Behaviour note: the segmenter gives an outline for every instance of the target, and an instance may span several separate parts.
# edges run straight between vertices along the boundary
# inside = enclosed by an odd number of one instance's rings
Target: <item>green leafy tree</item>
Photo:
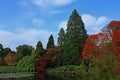
[[[0,46],[0,51],[3,49],[3,45],[1,43]]]
[[[58,44],[59,46],[63,45],[64,35],[65,37],[65,32],[63,28],[61,28],[59,33],[57,34],[59,35],[58,38]]]
[[[4,58],[7,54],[12,52],[12,50],[8,47],[6,48],[4,48],[3,51],[3,56]]]
[[[38,41],[37,45],[36,46],[36,54],[41,56],[45,53],[44,52],[43,46],[41,41]]]
[[[0,57],[4,58],[7,54],[12,52],[13,54],[13,51],[8,47],[4,48],[2,44],[0,44]]]
[[[49,48],[53,46],[54,46],[54,39],[52,34],[51,34],[48,41],[46,49],[47,48],[48,49]]]
[[[0,44],[0,57],[2,57],[3,53],[3,46],[4,45]]]
[[[62,56],[61,54],[60,65],[75,65],[80,64],[82,58],[80,57],[82,56],[81,53],[83,49],[83,47],[88,35],[87,34],[86,30],[84,26],[84,24],[82,20],[80,15],[78,14],[76,10],[75,9],[72,13],[72,14],[69,19],[67,25],[67,29],[66,34],[64,38],[63,51]]]
[[[23,55],[23,56],[30,55],[31,55],[32,51],[34,48],[32,46],[26,45],[20,45],[15,49],[17,49],[17,53],[19,53]]]

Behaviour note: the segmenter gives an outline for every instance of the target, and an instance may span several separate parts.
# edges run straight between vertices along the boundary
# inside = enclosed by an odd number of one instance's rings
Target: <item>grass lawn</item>
[[[0,66],[0,72],[17,72],[17,70],[16,66]]]

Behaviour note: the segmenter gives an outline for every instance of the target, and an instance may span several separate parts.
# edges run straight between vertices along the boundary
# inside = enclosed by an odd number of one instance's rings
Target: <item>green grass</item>
[[[0,72],[17,72],[17,70],[16,66],[0,66]]]

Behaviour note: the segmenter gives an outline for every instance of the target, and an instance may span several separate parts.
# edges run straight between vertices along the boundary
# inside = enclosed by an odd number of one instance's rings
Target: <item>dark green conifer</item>
[[[38,55],[42,56],[44,53],[44,51],[43,46],[41,41],[38,41],[36,47],[36,51],[35,51],[37,55]]]
[[[54,42],[53,35],[51,34],[48,41],[46,49],[50,48],[50,47],[54,46]]]
[[[77,65],[77,64],[79,65],[82,59],[81,55],[82,57],[81,53],[83,49],[84,44],[87,38],[87,34],[86,30],[84,26],[84,24],[81,17],[77,12],[75,9],[72,13],[72,14],[69,19],[67,25],[67,29],[66,34],[64,38],[63,51],[62,55],[61,56],[60,61],[61,65]]]
[[[64,35],[65,37],[65,32],[63,28],[61,28],[59,33],[57,34],[59,35],[58,38],[58,46],[59,46],[63,45]]]

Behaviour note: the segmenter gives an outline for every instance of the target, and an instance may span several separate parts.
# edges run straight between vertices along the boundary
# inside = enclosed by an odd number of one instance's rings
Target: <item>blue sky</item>
[[[99,32],[101,28],[108,24],[111,20],[120,20],[120,0],[76,0],[0,0],[0,43],[3,44],[4,47],[9,47],[13,49],[14,50],[18,45],[27,44],[31,45],[35,47],[36,43],[40,40],[43,44],[45,48],[46,45],[50,34],[53,34],[55,40],[55,44],[57,42],[57,38],[59,29],[62,27],[65,29],[66,29],[66,25],[70,15],[73,10],[76,9],[82,18],[85,24],[85,28],[87,29],[88,34],[94,34]]]

